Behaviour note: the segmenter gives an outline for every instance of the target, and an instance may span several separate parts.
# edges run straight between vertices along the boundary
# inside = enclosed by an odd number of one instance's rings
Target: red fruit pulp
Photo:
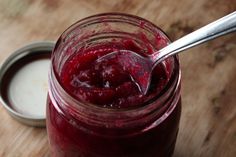
[[[133,80],[129,73],[123,69],[122,65],[116,63],[116,60],[105,60],[99,63],[95,61],[100,57],[112,52],[119,50],[131,50],[138,53],[142,54],[142,50],[131,41],[127,42],[119,42],[105,43],[89,48],[83,50],[83,53],[78,52],[68,60],[65,64],[61,74],[61,82],[68,92],[76,98],[84,102],[87,102],[109,108],[125,108],[141,106],[159,93],[165,86],[169,79],[166,70],[162,64],[158,65],[154,70],[151,84],[151,88],[147,95],[143,95],[140,91],[138,85]]]

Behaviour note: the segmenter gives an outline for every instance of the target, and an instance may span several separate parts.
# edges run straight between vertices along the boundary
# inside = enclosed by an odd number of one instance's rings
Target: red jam
[[[100,57],[112,52],[119,50],[130,50],[141,54],[142,50],[136,45],[131,41],[127,41],[107,43],[99,43],[101,45],[79,51],[83,51],[83,53],[79,52],[75,55],[68,59],[63,68],[61,76],[61,81],[70,94],[82,101],[92,103],[103,107],[112,108],[121,108],[136,107],[142,105],[148,101],[160,92],[165,86],[168,81],[168,78],[166,70],[162,64],[158,65],[154,70],[152,76],[153,76],[151,85],[151,89],[147,95],[143,95],[140,91],[136,83],[132,79],[128,72],[123,70],[123,67],[112,60],[107,60],[97,64],[96,60]]]
[[[53,66],[54,70],[51,69],[50,78],[50,87],[47,105],[47,129],[49,138],[51,155],[53,157],[170,157],[173,153],[178,130],[181,110],[179,75],[178,59],[174,57],[160,64],[153,70],[151,86],[147,94],[143,95],[129,73],[123,69],[121,65],[117,64],[112,60],[107,60],[101,63],[95,62],[99,57],[117,50],[130,50],[143,55],[147,55],[147,53],[152,53],[148,39],[142,38],[144,44],[140,46],[132,38],[124,38],[121,40],[113,40],[94,44],[82,46],[71,53],[72,49],[68,45],[66,51],[61,50],[62,45],[66,43],[63,38],[65,33],[72,31],[70,30],[63,34],[58,41],[53,53]],[[119,14],[107,14],[98,16],[99,20],[113,19],[109,21],[117,20],[117,15],[122,21],[127,18],[134,20],[138,18],[127,15]],[[155,34],[155,43],[167,44],[168,40],[159,36]],[[84,19],[94,24],[99,24],[99,22],[91,22],[94,17],[90,17],[92,20]],[[82,28],[83,20],[78,25]],[[145,27],[145,22],[142,21],[142,27]],[[65,54],[70,57],[62,57]],[[77,28],[73,26],[72,30]]]

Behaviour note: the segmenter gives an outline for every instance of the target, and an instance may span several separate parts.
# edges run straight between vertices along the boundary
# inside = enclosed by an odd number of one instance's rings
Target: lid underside
[[[50,58],[51,52],[54,46],[54,42],[38,42],[26,46],[18,50],[11,55],[3,64],[0,70],[0,93],[1,101],[3,105],[12,116],[21,122],[33,126],[45,126],[45,114],[47,90],[48,74],[49,67],[50,63]]]

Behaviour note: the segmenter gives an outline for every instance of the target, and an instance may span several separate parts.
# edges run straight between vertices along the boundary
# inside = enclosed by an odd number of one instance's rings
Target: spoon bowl
[[[104,56],[98,59],[97,62],[105,62],[108,60],[112,60],[113,63],[121,65],[124,71],[127,71],[132,79],[137,85],[142,93],[147,93],[151,80],[151,73],[154,67],[152,62],[153,60],[148,57],[144,57],[132,51],[128,50],[118,50],[120,51],[115,51]]]

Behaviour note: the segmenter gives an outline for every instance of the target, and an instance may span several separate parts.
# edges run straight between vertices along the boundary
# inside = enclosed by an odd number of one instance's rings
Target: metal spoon
[[[143,57],[136,53],[128,50],[121,50],[110,53],[104,56],[97,60],[98,62],[102,62],[102,61],[111,59],[115,60],[118,64],[122,65],[123,69],[129,72],[132,79],[136,82],[139,87],[140,91],[144,94],[146,94],[150,86],[152,70],[153,70],[155,66],[167,58],[192,47],[208,41],[223,35],[236,31],[236,11],[215,21],[189,34],[179,39],[160,50],[147,57]]]

